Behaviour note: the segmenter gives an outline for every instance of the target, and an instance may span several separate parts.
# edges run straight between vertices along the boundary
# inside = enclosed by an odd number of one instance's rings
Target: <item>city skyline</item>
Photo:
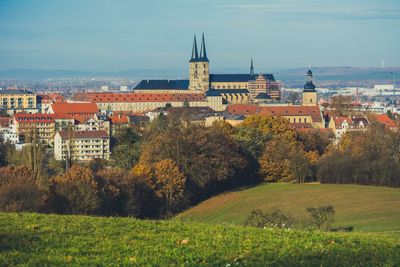
[[[190,58],[193,35],[201,36],[204,31],[211,69],[235,68],[246,69],[250,63],[250,57],[254,58],[256,70],[266,71],[270,69],[315,66],[333,66],[380,67],[384,60],[386,68],[400,66],[400,56],[396,45],[400,40],[396,30],[400,24],[400,2],[390,0],[380,1],[374,0],[364,1],[356,0],[348,1],[338,0],[327,3],[310,0],[299,2],[294,0],[276,1],[209,1],[148,1],[144,3],[135,1],[71,1],[65,2],[44,0],[39,2],[30,0],[16,1],[2,0],[0,4],[0,14],[2,21],[0,32],[2,39],[0,46],[0,70],[21,68],[28,69],[58,69],[108,71],[117,71],[129,69],[170,69],[186,70],[187,62]]]

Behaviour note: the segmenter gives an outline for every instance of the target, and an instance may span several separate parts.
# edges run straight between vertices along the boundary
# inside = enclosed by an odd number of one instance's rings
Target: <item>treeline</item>
[[[330,132],[315,130],[296,133],[284,118],[269,116],[250,116],[237,128],[223,122],[217,122],[209,128],[189,121],[184,113],[171,113],[167,116],[161,115],[143,129],[126,128],[120,131],[112,141],[112,157],[110,161],[94,160],[85,164],[72,161],[72,167],[62,162],[55,161],[41,145],[34,143],[26,147],[21,151],[16,151],[5,145],[0,156],[0,164],[7,166],[0,169],[0,210],[13,211],[33,211],[69,214],[91,214],[109,216],[133,216],[141,218],[165,218],[220,192],[243,186],[266,182],[296,182],[317,181],[335,183],[358,183],[367,184],[367,178],[360,179],[362,171],[374,180],[369,180],[371,184],[390,185],[399,185],[394,175],[398,169],[389,169],[394,166],[384,160],[399,160],[395,156],[400,154],[393,145],[388,151],[381,146],[384,141],[388,147],[398,139],[398,135],[375,126],[368,132],[359,135],[375,140],[375,146],[358,136],[347,135],[337,149],[330,142],[332,136]],[[368,169],[358,167],[363,160],[369,164]],[[377,135],[381,135],[386,141],[381,140]]]
[[[373,123],[369,130],[364,132],[347,132],[343,137],[337,148],[333,148],[324,155],[318,163],[318,170],[317,174],[318,180],[322,183],[355,184],[370,185],[389,186],[400,187],[400,133],[391,131],[382,124],[377,123]]]

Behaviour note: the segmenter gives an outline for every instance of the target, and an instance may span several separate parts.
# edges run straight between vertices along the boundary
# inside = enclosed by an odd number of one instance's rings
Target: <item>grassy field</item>
[[[305,209],[308,207],[329,204],[334,206],[336,221],[333,226],[353,226],[355,231],[380,232],[400,232],[400,189],[394,188],[368,186],[350,185],[292,184],[265,184],[251,188],[222,194],[207,200],[179,215],[180,218],[201,222],[214,223],[227,222],[237,224],[243,224],[250,213],[253,209],[260,209],[264,211],[269,211],[273,209],[280,209],[286,213],[292,215],[297,222],[295,226],[299,228],[306,228],[310,222],[310,218]]]
[[[25,266],[68,265],[103,266],[107,265],[168,266],[174,265],[187,266],[299,266],[394,266],[400,262],[400,240],[399,235],[364,233],[330,233],[269,229],[262,229],[224,224],[209,224],[182,222],[177,220],[163,221],[143,221],[127,218],[111,218],[30,214],[0,213],[0,266],[27,265]]]

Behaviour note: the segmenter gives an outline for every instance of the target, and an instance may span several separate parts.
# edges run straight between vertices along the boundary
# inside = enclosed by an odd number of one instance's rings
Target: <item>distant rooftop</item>
[[[188,90],[189,84],[189,80],[143,80],[133,89],[136,90],[156,90],[160,89],[179,90]]]
[[[210,79],[210,83],[215,82],[246,82],[257,79],[258,75],[244,74],[210,74],[209,81]],[[271,74],[262,74],[264,77],[266,79],[274,82],[275,80],[274,76]]]
[[[18,89],[3,89],[5,90],[0,90],[0,94],[33,94],[32,92],[28,90]]]

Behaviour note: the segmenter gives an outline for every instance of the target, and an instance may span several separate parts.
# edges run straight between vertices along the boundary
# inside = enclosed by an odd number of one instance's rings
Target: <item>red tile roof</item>
[[[319,106],[263,106],[253,105],[236,104],[227,106],[227,111],[232,114],[237,115],[251,115],[258,114],[262,115],[285,116],[311,116],[314,122],[321,122],[322,120],[321,114]]]
[[[88,114],[94,114],[98,112],[99,110],[96,104],[97,103],[55,103],[51,105],[55,114],[77,114],[81,113]]]
[[[375,119],[379,122],[387,126],[388,127],[392,128],[396,128],[398,127],[396,123],[386,114],[378,114],[380,115],[376,115]]]
[[[53,111],[57,118],[61,119],[62,118],[67,119],[71,118],[77,120],[78,122],[82,122],[91,117],[99,111],[97,105],[94,103],[55,103],[51,105],[53,109]]]
[[[60,131],[57,133],[59,133],[62,139],[66,139],[70,138],[75,139],[108,139],[108,133],[105,131],[76,131],[72,132],[64,131]]]
[[[237,115],[252,115],[257,114],[260,112],[260,108],[258,105],[254,105],[248,104],[249,105],[241,104],[235,104],[231,105],[228,105],[226,109],[230,114]]]
[[[205,97],[204,94],[190,93],[175,93],[171,94],[167,93],[107,93],[89,92],[87,93],[83,93],[75,94],[74,97],[75,100],[85,101],[89,101],[97,103],[99,102],[103,103],[114,102],[173,102],[196,101],[205,101]]]
[[[109,116],[109,120],[110,119],[112,124],[126,124],[130,123],[128,121],[128,116],[126,115],[121,115],[123,114],[119,115],[120,114],[117,115]]]
[[[51,103],[64,102],[65,100],[64,96],[60,95],[62,94],[54,93],[46,93],[42,94],[38,94],[38,96],[41,100],[42,103]]]
[[[353,124],[353,122],[351,118],[352,117],[344,116],[336,116],[338,117],[334,117],[333,119],[335,123],[335,127],[337,128],[341,128],[342,124],[346,121],[349,125],[350,126],[354,125]]]
[[[53,123],[55,119],[55,115],[53,114],[39,114],[41,113],[35,114],[31,114],[19,113],[14,115],[15,120],[19,123]]]

